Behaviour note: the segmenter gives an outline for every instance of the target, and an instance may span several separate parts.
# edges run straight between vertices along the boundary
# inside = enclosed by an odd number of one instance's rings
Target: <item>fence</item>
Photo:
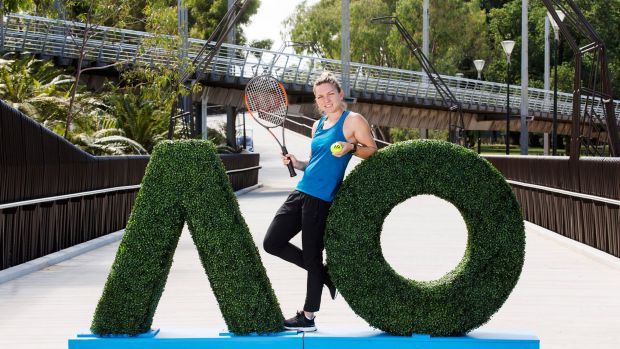
[[[571,163],[567,157],[484,156],[509,180],[520,204],[526,220],[562,235],[596,248],[620,258],[620,158],[589,158],[583,157],[578,161]]]
[[[104,235],[124,228],[130,212],[148,161],[149,156],[131,156],[97,157],[87,154],[26,116],[0,101],[0,270],[19,264]],[[257,184],[259,154],[221,155],[234,190]]]

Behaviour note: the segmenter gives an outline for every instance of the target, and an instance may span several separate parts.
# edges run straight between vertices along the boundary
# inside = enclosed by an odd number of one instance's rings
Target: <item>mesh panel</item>
[[[253,78],[246,86],[245,91],[245,102],[248,110],[257,120],[260,123],[267,127],[275,127],[280,125],[284,122],[286,115],[288,103],[286,93],[282,85],[274,78],[268,75],[264,75]]]

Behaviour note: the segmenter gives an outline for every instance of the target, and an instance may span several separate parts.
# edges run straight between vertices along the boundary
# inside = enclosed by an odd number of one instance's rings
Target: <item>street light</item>
[[[479,60],[474,60],[473,62],[478,73],[477,78],[479,80],[481,80],[481,73],[484,67],[485,63],[485,61],[481,59],[477,59]]]
[[[558,83],[557,84],[558,77],[557,73],[558,61],[558,53],[560,36],[559,27],[552,15],[548,11],[547,15],[549,19],[551,25],[554,31],[555,36],[554,41],[554,93],[552,127],[552,155],[557,155],[557,93]],[[565,17],[565,13],[560,10],[556,10],[556,15],[562,23]]]
[[[509,136],[510,128],[509,124],[510,120],[510,81],[509,77],[510,67],[510,56],[513,49],[515,45],[515,41],[511,40],[505,40],[501,42],[504,51],[506,55],[507,63],[507,73],[506,77],[507,89],[507,100],[506,123],[506,136],[505,140],[506,148],[506,155],[509,155],[510,151],[509,147],[510,145]]]
[[[478,80],[481,80],[481,73],[484,67],[485,63],[485,61],[481,59],[480,59],[472,61],[474,64],[478,74],[477,77]],[[477,153],[480,154],[481,150],[481,148],[480,131],[478,129],[477,134]]]

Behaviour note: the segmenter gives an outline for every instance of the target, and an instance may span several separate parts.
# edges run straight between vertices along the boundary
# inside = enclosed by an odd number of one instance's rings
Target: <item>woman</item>
[[[378,150],[366,119],[360,114],[348,111],[343,101],[344,93],[339,83],[332,73],[324,72],[314,83],[313,90],[317,107],[324,115],[314,123],[312,130],[311,154],[309,160],[303,161],[290,154],[282,157],[285,166],[291,161],[295,169],[305,172],[297,186],[277,212],[266,234],[264,241],[264,249],[268,252],[307,270],[306,298],[303,310],[284,322],[284,328],[303,331],[316,331],[314,313],[319,310],[323,285],[328,286],[332,299],[336,297],[336,289],[331,281],[323,264],[323,237],[329,208],[344,177],[344,173],[348,163],[353,154],[365,159],[371,156]],[[302,234],[302,250],[289,242],[300,230]],[[329,147],[338,142],[342,147],[340,151],[332,153]]]

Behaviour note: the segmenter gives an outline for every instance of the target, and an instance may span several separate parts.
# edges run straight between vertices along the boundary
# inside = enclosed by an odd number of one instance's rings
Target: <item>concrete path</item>
[[[546,349],[619,348],[620,337],[620,260],[527,223],[527,247],[525,267],[518,285],[506,303],[483,329],[508,331],[513,330],[530,330],[541,338],[541,346]],[[23,277],[0,284],[0,348],[66,348],[66,340],[77,333],[87,331],[117,248],[118,241]],[[383,252],[396,271],[410,278],[429,280],[440,277],[456,265],[462,256],[466,240],[465,226],[458,212],[451,204],[431,196],[413,198],[396,207],[386,220],[382,237]],[[239,197],[241,210],[257,244],[285,316],[290,316],[303,305],[305,276],[303,271],[262,251],[262,239],[273,215],[301,176],[291,179],[277,156],[277,147],[263,128],[254,126],[255,149],[261,153],[262,168],[260,177],[263,187]],[[188,232],[184,231],[176,253],[171,273],[154,320],[154,328],[226,328]],[[369,325],[352,311],[341,296],[332,302],[324,291],[322,308],[317,317],[318,330],[327,330],[345,326],[367,330]],[[286,137],[289,151],[302,157],[307,156],[310,140],[289,132]]]

